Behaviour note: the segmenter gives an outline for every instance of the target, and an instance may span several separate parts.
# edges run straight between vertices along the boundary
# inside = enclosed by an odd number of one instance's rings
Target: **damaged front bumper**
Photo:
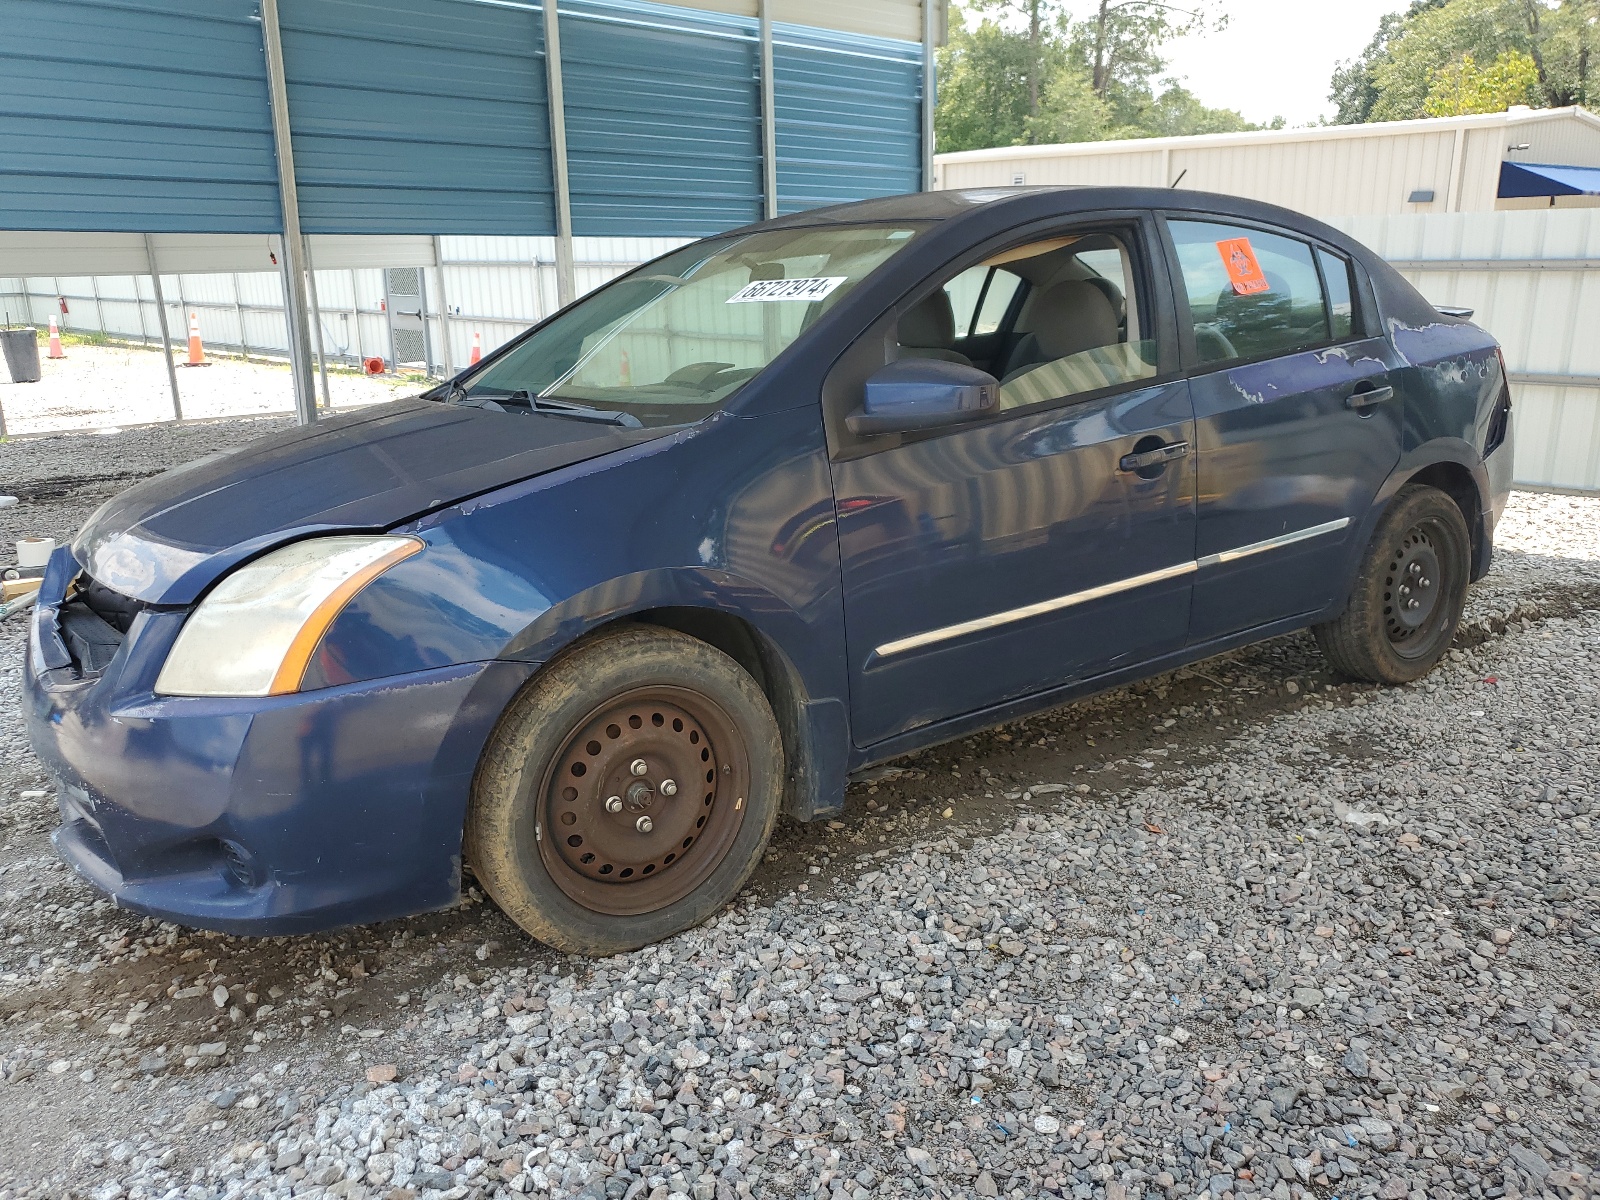
[[[287,696],[241,699],[157,697],[150,688],[186,614],[152,609],[139,613],[109,664],[97,674],[79,669],[60,635],[61,606],[76,565],[64,547],[51,564],[31,626],[24,690],[25,721],[34,749],[57,778],[62,822],[53,839],[65,861],[127,909],[190,926],[252,936],[297,933],[402,916],[450,905],[459,893],[461,834],[473,772],[496,719],[534,668],[521,663],[474,663]]]

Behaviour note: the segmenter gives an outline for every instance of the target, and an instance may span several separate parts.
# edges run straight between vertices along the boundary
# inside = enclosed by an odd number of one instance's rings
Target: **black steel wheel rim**
[[[704,883],[726,856],[742,827],[751,776],[749,753],[737,723],[717,703],[688,688],[659,686],[630,690],[604,702],[573,728],[546,772],[537,797],[540,857],[551,878],[570,899],[593,911],[614,916],[634,916],[659,910],[682,900]]]
[[[1456,564],[1446,532],[1438,522],[1430,519],[1418,523],[1407,530],[1393,548],[1385,572],[1383,592],[1383,616],[1388,643],[1403,658],[1422,658],[1436,650],[1436,642],[1451,621],[1448,597],[1454,593]]]

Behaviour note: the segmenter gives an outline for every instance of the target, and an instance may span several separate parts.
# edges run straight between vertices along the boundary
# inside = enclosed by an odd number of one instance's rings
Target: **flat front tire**
[[[779,813],[784,766],[780,735],[767,700],[753,679],[733,659],[705,643],[673,631],[639,625],[604,635],[553,662],[513,701],[493,735],[475,782],[465,835],[467,861],[496,903],[531,936],[565,951],[600,956],[638,948],[694,926],[717,912],[738,893],[762,858]]]
[[[1435,488],[1419,485],[1402,489],[1379,522],[1360,565],[1356,582],[1345,611],[1336,620],[1314,627],[1315,637],[1330,666],[1353,678],[1391,684],[1409,683],[1428,673],[1450,648],[1462,615],[1472,567],[1468,527],[1454,499]]]

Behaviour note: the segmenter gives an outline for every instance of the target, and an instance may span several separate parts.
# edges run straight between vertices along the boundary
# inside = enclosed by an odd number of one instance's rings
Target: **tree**
[[[1059,0],[975,0],[977,24],[953,9],[949,44],[940,52],[936,145],[946,151],[1019,144],[1087,141],[1254,128],[1236,111],[1210,108],[1179,84],[1158,79],[1166,64],[1159,51],[1166,40],[1220,22],[1208,9],[1179,7],[1149,0],[1094,0],[1084,19],[1074,22]]]
[[[948,45],[939,53],[936,115],[936,146],[946,151],[1021,144],[1028,140],[1030,118],[1038,112],[1031,98],[1031,90],[1042,71],[1039,54],[1025,36],[987,20],[969,30],[958,9],[952,9]]]
[[[1471,52],[1465,52],[1460,60],[1441,69],[1435,74],[1423,107],[1427,116],[1449,116],[1482,113],[1503,112],[1512,105],[1537,103],[1540,97],[1540,84],[1538,68],[1532,56],[1511,49],[1500,55],[1491,63],[1480,66]]]
[[[1600,33],[1600,0],[1415,0],[1405,13],[1385,17],[1363,55],[1335,71],[1332,94],[1340,123],[1416,118],[1438,111],[1488,111],[1482,105],[1518,103],[1552,106],[1593,103],[1596,99],[1591,67]]]

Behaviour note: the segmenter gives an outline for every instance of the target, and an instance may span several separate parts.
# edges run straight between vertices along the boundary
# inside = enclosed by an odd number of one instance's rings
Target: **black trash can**
[[[0,330],[0,346],[12,381],[16,383],[36,382],[41,380],[42,376],[36,329],[32,327]]]

